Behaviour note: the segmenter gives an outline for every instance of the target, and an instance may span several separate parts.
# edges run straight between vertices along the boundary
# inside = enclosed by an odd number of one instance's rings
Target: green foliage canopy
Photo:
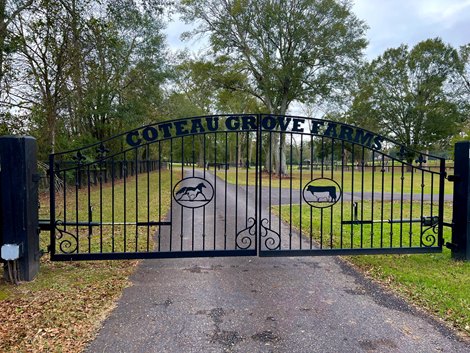
[[[443,43],[441,39],[430,39],[421,42],[411,49],[405,45],[385,51],[383,55],[364,66],[358,81],[358,88],[355,93],[353,103],[348,115],[350,122],[380,132],[397,140],[413,150],[428,150],[434,147],[447,145],[452,135],[458,132],[461,123],[464,117],[457,103],[452,97],[453,81],[462,68],[457,51],[450,46]]]

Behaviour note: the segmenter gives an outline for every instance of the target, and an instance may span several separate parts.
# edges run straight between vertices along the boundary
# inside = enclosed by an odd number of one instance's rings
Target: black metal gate
[[[146,126],[80,149],[50,155],[50,199],[51,259],[56,260],[70,260],[153,258],[211,256],[261,256],[440,252],[443,244],[443,227],[445,164],[443,159],[412,151],[384,137],[360,128],[337,122],[310,118],[266,115],[217,115],[174,120]]]

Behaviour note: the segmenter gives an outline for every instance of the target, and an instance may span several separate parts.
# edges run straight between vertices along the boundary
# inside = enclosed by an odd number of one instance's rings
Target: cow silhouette
[[[195,187],[182,187],[176,194],[176,196],[181,195],[179,198],[177,198],[178,201],[182,200],[182,198],[186,196],[189,199],[186,201],[193,201],[200,195],[204,196],[204,200],[207,200],[203,192],[202,191],[203,188],[207,188],[206,187],[202,182]]]
[[[319,186],[309,185],[306,190],[310,192],[317,202],[321,202],[321,197],[317,195],[319,194],[327,194],[326,201],[332,202],[336,202],[337,198],[336,191],[336,187],[334,186]]]

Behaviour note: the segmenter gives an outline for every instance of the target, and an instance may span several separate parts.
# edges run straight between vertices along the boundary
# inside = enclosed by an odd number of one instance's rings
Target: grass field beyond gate
[[[438,193],[439,181],[438,175],[427,172],[416,171],[415,173],[408,172],[395,168],[395,172],[386,171],[382,172],[379,168],[376,172],[369,171],[353,170],[344,171],[343,175],[340,170],[336,170],[332,173],[329,169],[322,172],[318,170],[311,171],[301,170],[293,170],[284,177],[280,179],[274,176],[270,177],[267,173],[262,173],[262,182],[263,186],[270,186],[274,188],[293,189],[297,190],[302,188],[311,180],[317,178],[331,178],[337,182],[345,191],[366,192],[381,192],[382,190],[386,193],[392,192],[410,194],[412,189],[414,194],[419,193],[430,194],[432,189],[436,195]],[[254,169],[248,169],[248,177],[247,174],[247,169],[243,168],[236,169],[232,168],[227,171],[210,169],[211,172],[216,174],[220,178],[225,180],[229,183],[234,184],[238,181],[238,185],[256,185],[256,174]],[[453,184],[445,179],[444,186],[445,194],[453,194]]]

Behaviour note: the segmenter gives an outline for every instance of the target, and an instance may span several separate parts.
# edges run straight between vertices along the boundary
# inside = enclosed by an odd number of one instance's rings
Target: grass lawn
[[[456,261],[451,259],[450,250],[444,249],[443,253],[439,254],[407,255],[389,255],[348,257],[347,260],[357,267],[368,276],[378,281],[399,294],[410,302],[425,309],[434,315],[444,320],[451,326],[470,337],[470,262]]]
[[[92,207],[92,221],[110,224],[92,228],[93,233],[90,237],[88,226],[70,226],[66,229],[74,234],[78,234],[78,243],[79,253],[116,252],[122,252],[129,251],[134,252],[151,251],[155,244],[152,236],[157,230],[158,226],[134,225],[123,225],[118,223],[130,223],[156,221],[163,221],[170,204],[171,195],[170,174],[169,170],[161,173],[143,173],[137,176],[115,181],[113,188],[111,182],[101,188],[99,185],[92,186],[89,191],[86,186],[78,190],[74,187],[68,187],[65,200],[62,192],[56,193],[56,219],[66,222],[88,222],[89,218],[88,210]],[[75,247],[76,241],[66,234],[61,240],[71,240]],[[42,212],[48,213],[48,204]],[[55,246],[59,249],[60,239]],[[175,171],[174,176],[181,175]]]
[[[0,352],[69,352],[74,353],[81,352],[87,342],[93,338],[102,321],[113,308],[123,289],[129,285],[128,277],[134,271],[138,261],[53,262],[49,262],[47,254],[41,259],[39,276],[33,281],[16,286],[9,285],[0,279]],[[109,199],[105,196],[102,211],[104,219],[111,219]],[[165,215],[169,206],[169,193],[165,193],[161,203],[161,212]],[[100,197],[100,189],[95,186],[90,195],[93,203],[97,204]],[[169,171],[162,171],[162,188],[168,188],[170,177]],[[48,200],[43,198],[41,212],[43,219],[48,217]],[[153,210],[160,210],[159,197],[154,197],[149,201]],[[41,248],[46,249],[49,233],[42,233],[41,238]],[[86,213],[88,202],[80,202],[79,218]],[[127,193],[135,195],[135,184],[130,177]],[[121,201],[116,201],[115,212],[120,213],[124,208]],[[132,211],[135,207],[130,196],[129,218],[133,217]],[[103,186],[104,196],[109,194],[109,184]],[[87,200],[88,196],[82,190],[78,196]],[[154,192],[159,184],[153,183]],[[72,195],[69,200],[75,200]],[[147,228],[143,232],[147,235]]]
[[[347,256],[347,260],[371,278],[380,282],[414,304],[425,309],[429,312],[442,319],[465,335],[470,336],[470,262],[454,261],[449,250],[445,248],[440,254],[399,255]],[[297,217],[290,217],[291,211],[289,206],[281,206],[281,217],[287,222],[291,221],[298,230],[302,218],[302,231],[307,236],[312,236],[318,244],[319,238],[318,232],[319,226],[315,220],[310,228],[310,208],[303,207],[301,217],[297,206],[293,206],[293,212]],[[364,226],[361,236],[363,242],[367,247],[371,242],[371,229]],[[387,232],[399,233],[399,224],[392,225],[385,225]],[[452,209],[448,203],[445,208],[445,219],[450,220]],[[411,231],[417,233],[418,229],[406,228],[413,226],[404,224],[403,232],[408,235]],[[333,224],[333,233],[338,234],[341,226],[338,219]],[[359,234],[359,226],[348,226],[343,226],[343,231],[347,233],[350,228],[356,227],[355,234]],[[451,232],[449,228],[444,228],[446,241],[450,241]],[[400,207],[393,207],[394,218],[399,218]],[[365,213],[370,212],[370,202],[364,202]],[[359,239],[357,236],[354,240],[354,247],[360,247]],[[338,246],[338,238],[332,238],[333,247]],[[409,205],[405,205],[404,214],[409,213]],[[275,206],[274,211],[279,213],[279,208]],[[419,203],[413,209],[419,209]],[[349,242],[342,245],[350,246]],[[418,239],[414,245],[419,245]],[[425,205],[425,212],[429,206]],[[390,211],[390,206],[386,206]]]
[[[343,185],[343,191],[350,192],[354,186],[354,192],[370,192],[373,190],[380,193],[383,185],[384,192],[404,193],[411,193],[412,188],[414,194],[424,192],[424,194],[430,194],[432,189],[436,195],[439,189],[439,180],[437,175],[432,176],[429,172],[417,172],[413,174],[404,171],[402,181],[402,174],[400,169],[396,168],[392,176],[392,171],[382,172],[378,168],[376,172],[366,171],[362,174],[360,170],[345,170],[342,174],[341,170],[334,170],[333,175],[330,170],[324,170],[323,177],[334,179],[339,185]],[[321,170],[294,170],[281,180],[273,175],[271,182],[272,187],[279,188],[280,183],[282,188],[288,188],[299,189],[304,187],[310,180],[322,177]],[[217,176],[233,184],[236,184],[238,177],[238,185],[255,185],[255,169],[249,169],[247,178],[247,171],[244,167],[237,170],[233,168],[226,171],[217,170]],[[446,179],[444,186],[445,194],[453,194],[453,184]],[[270,181],[268,173],[262,173],[262,182],[263,186],[269,186]],[[212,168],[210,172],[214,172]]]

